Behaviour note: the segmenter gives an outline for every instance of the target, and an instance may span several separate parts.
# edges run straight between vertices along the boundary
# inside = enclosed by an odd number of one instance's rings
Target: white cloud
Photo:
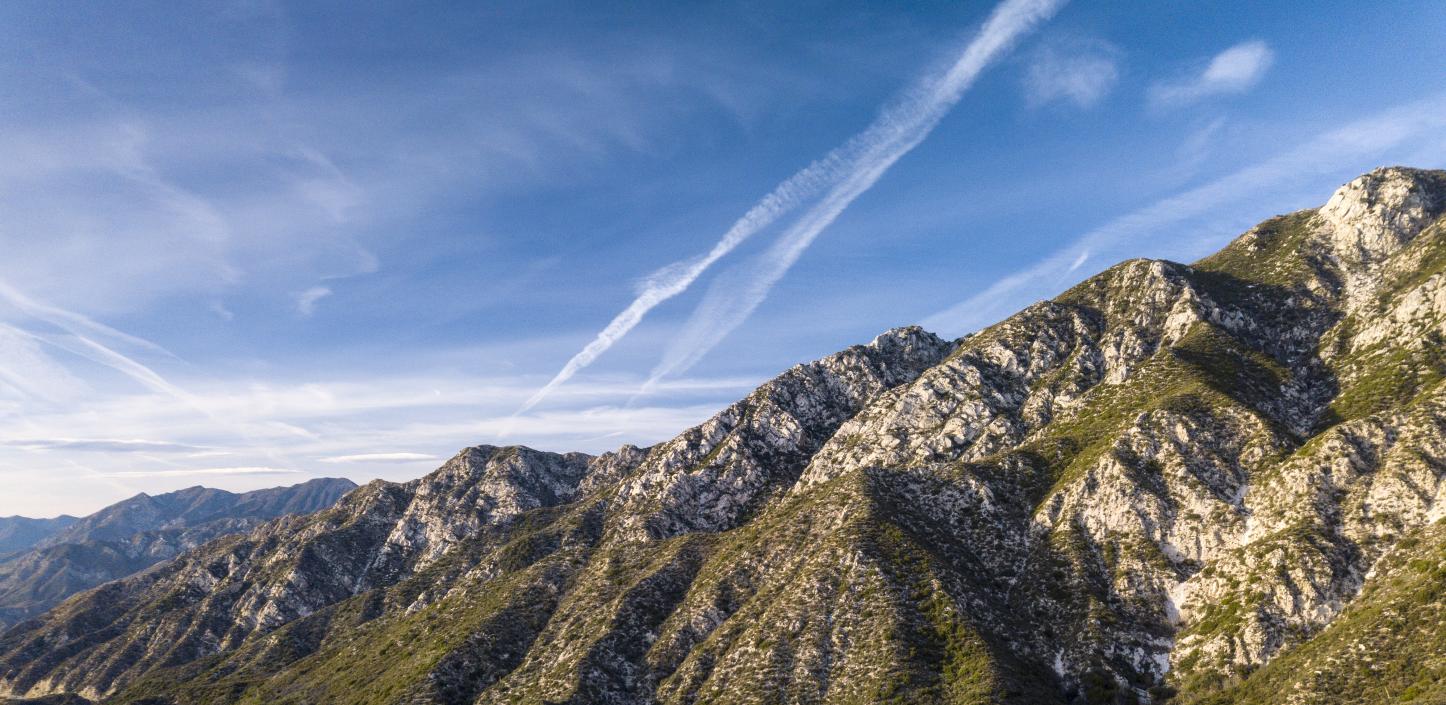
[[[0,216],[0,240],[13,255],[0,264],[0,273],[9,283],[70,310],[96,315],[116,310],[134,310],[135,304],[175,290],[212,290],[234,280],[236,273],[225,261],[224,251],[232,244],[232,224],[217,205],[161,175],[152,154],[154,129],[140,120],[129,117],[108,120],[59,120],[43,125],[0,123],[0,151],[10,155],[0,167],[0,187],[7,195],[7,209]],[[76,271],[87,271],[90,276],[74,277]]]
[[[1255,86],[1274,62],[1274,53],[1263,40],[1251,40],[1231,47],[1217,54],[1199,74],[1174,81],[1156,83],[1150,90],[1149,98],[1152,107],[1165,108],[1185,105],[1213,95],[1244,92]]]
[[[0,382],[7,388],[35,398],[53,401],[69,397],[82,382],[34,342],[41,342],[119,373],[149,389],[161,393],[194,409],[194,404],[186,392],[134,357],[122,352],[120,348],[131,348],[176,359],[170,352],[151,342],[99,323],[83,315],[34,299],[0,279],[0,299],[25,318],[27,324],[37,327],[34,331],[0,323],[0,347],[9,348],[9,362],[0,362]],[[63,332],[40,332],[41,328]]]
[[[1216,141],[1227,122],[1225,118],[1220,117],[1211,121],[1188,135],[1176,149],[1176,155],[1180,163],[1192,169],[1207,159],[1212,151],[1211,147]]]
[[[551,41],[529,49],[530,41],[485,61],[469,60],[402,81],[363,72],[338,74],[336,83],[300,87],[288,84],[287,53],[266,40],[293,34],[284,17],[237,29],[257,34],[175,64],[131,64],[113,71],[88,71],[53,56],[6,80],[5,94],[25,95],[26,102],[0,117],[0,190],[6,197],[0,216],[0,276],[26,292],[92,317],[135,313],[162,299],[245,295],[250,290],[291,292],[327,278],[375,272],[374,250],[421,236],[416,228],[380,227],[456,201],[461,182],[469,198],[481,199],[534,185],[568,180],[589,169],[603,170],[613,152],[652,149],[653,141],[704,105],[751,113],[809,91],[798,70],[774,66],[760,57],[730,57],[729,47],[687,42],[673,37],[562,47]],[[109,24],[80,21],[77,47]],[[166,91],[135,91],[161,78]]]
[[[1095,105],[1114,88],[1119,78],[1118,49],[1102,41],[1075,41],[1048,45],[1035,52],[1025,76],[1025,89],[1029,105],[1038,106],[1057,101],[1069,102],[1085,109]]]
[[[100,323],[76,312],[64,309],[36,299],[17,289],[4,280],[0,280],[0,298],[17,312],[31,319],[66,331],[74,335],[106,340],[173,357],[168,351],[152,342],[123,332]]]
[[[333,293],[329,287],[321,286],[315,286],[296,294],[296,309],[299,314],[304,317],[311,317],[315,312],[316,304],[322,299],[329,296]]]
[[[77,398],[87,390],[88,386],[51,357],[42,347],[40,339],[30,333],[0,322],[0,384],[15,397],[57,402]]]
[[[327,457],[319,459],[322,463],[404,463],[436,460],[437,456],[423,453],[403,452],[391,452],[389,453],[371,453],[344,455]]]
[[[1090,254],[1088,250],[1082,250],[1068,267],[1065,273],[1072,273],[1080,268],[1088,261]]]
[[[299,474],[298,470],[259,466],[205,468],[185,469],[134,471],[126,471],[99,473],[99,477],[118,479],[135,478],[164,478],[210,476],[269,475]]]

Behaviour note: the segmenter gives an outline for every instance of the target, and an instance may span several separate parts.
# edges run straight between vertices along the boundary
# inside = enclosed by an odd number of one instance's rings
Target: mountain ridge
[[[66,515],[50,518],[34,518],[18,516],[0,517],[0,558],[30,549],[43,540],[63,530],[80,518]]]
[[[329,506],[357,485],[342,478],[317,478],[297,485],[237,493],[197,486],[155,496],[142,493],[72,521],[34,542],[30,549],[0,558],[0,628],[39,614],[73,594],[108,581],[130,575],[223,535],[248,531],[262,520],[288,514],[306,514]]]
[[[22,697],[69,693],[108,703],[707,703],[711,702],[1256,703],[1385,702],[1406,691],[1421,703],[1446,699],[1439,578],[1446,565],[1446,359],[1446,171],[1379,168],[1340,187],[1322,207],[1271,218],[1196,264],[1130,259],[984,330],[951,342],[910,326],[786,372],[672,441],[595,456],[480,446],[464,450],[430,475],[407,483],[371,482],[314,517],[276,519],[244,535],[221,538],[140,575],[108,584],[0,636],[0,692]],[[1352,661],[1363,644],[1383,649],[1381,669]]]
[[[307,495],[312,492],[329,493],[342,488],[354,488],[356,484],[343,478],[315,478],[292,486],[268,488],[239,493],[197,485],[157,495],[142,492],[78,519],[63,531],[41,542],[41,548],[66,543],[121,539],[141,532],[167,529],[179,524],[197,524],[239,514],[260,514],[273,516],[290,512],[288,508],[309,506]]]

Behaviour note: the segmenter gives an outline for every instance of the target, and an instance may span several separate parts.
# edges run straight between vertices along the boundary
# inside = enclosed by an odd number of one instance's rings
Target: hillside
[[[1446,346],[1446,172],[1388,167],[1350,181],[1319,208],[1272,218],[1196,264],[1128,260],[976,334],[950,342],[911,326],[783,373],[704,423],[650,449],[628,447],[597,457],[485,446],[464,450],[429,476],[407,483],[372,482],[316,515],[282,518],[199,547],[153,569],[82,594],[0,636],[0,692],[23,698],[68,693],[107,703],[411,703],[1277,703],[1446,703],[1442,579],[1446,572]]]

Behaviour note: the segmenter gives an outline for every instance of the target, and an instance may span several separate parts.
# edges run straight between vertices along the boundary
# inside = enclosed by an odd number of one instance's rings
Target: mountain
[[[42,547],[103,541],[126,540],[139,533],[200,526],[213,521],[243,518],[272,518],[287,514],[310,513],[330,506],[342,495],[356,487],[355,483],[342,478],[320,478],[288,487],[271,488],[238,494],[216,489],[196,486],[156,496],[141,493],[73,522],[66,529],[38,543]]]
[[[1132,259],[978,333],[950,342],[910,326],[784,373],[673,441],[591,457],[487,446],[466,449],[430,475],[408,483],[372,482],[316,515],[286,517],[206,544],[152,569],[84,593],[0,636],[0,692],[16,697],[69,694],[113,704],[325,703],[374,704],[537,703],[1446,703],[1446,359],[1446,172],[1388,168],[1351,180],[1319,208],[1271,218],[1194,265]]]
[[[43,540],[60,532],[78,520],[74,517],[64,515],[59,517],[47,519],[36,519],[18,516],[0,517],[0,558],[29,549]]]
[[[237,494],[215,489],[195,487],[156,496],[140,494],[80,519],[65,517],[65,527],[35,542],[33,549],[0,559],[0,629],[48,610],[74,594],[115,579],[130,575],[224,535],[247,532],[266,520],[290,514],[307,514],[329,507],[357,485],[346,479],[322,478],[295,485]]]

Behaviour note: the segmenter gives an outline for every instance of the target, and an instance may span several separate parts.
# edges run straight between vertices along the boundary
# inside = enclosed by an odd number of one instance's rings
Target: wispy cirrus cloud
[[[296,72],[278,38],[293,32],[284,13],[224,27],[233,41],[187,55],[189,35],[158,51],[177,64],[144,65],[157,56],[129,56],[100,70],[60,50],[30,68],[0,76],[0,92],[20,97],[0,119],[0,188],[7,196],[0,218],[0,242],[8,251],[0,275],[27,292],[95,317],[136,311],[175,295],[213,297],[266,290],[270,312],[296,310],[295,293],[315,281],[377,271],[376,251],[417,236],[414,229],[376,226],[389,217],[404,219],[458,199],[459,183],[479,200],[539,184],[564,182],[620,153],[644,151],[684,113],[718,105],[744,114],[778,98],[771,88],[782,82],[803,83],[786,69],[718,54],[718,46],[677,46],[665,40],[563,49],[549,42],[475,57],[403,82],[369,72],[339,75],[301,90],[289,84]],[[83,36],[107,38],[116,18],[109,8],[91,7],[76,16]],[[165,89],[133,91],[136,80]]]
[[[80,384],[79,379],[49,352],[49,348],[59,349],[117,372],[150,389],[164,393],[183,403],[189,403],[188,394],[124,349],[135,349],[143,353],[157,353],[171,359],[176,359],[169,351],[149,341],[96,322],[84,315],[35,299],[0,279],[0,301],[9,304],[18,323],[12,324],[0,323],[0,343],[8,346],[15,355],[8,364],[0,363],[0,381],[35,398],[55,399],[57,394],[64,396]],[[38,385],[23,378],[37,373],[45,383]]]
[[[314,286],[296,294],[296,311],[303,317],[311,317],[315,312],[317,303],[322,299],[332,295],[333,291],[329,287],[321,286]]]
[[[98,473],[99,477],[115,479],[140,478],[165,478],[270,475],[285,475],[300,474],[299,470],[260,466],[244,466],[242,467],[230,467],[154,470],[106,472]]]
[[[437,460],[438,456],[424,453],[406,452],[388,452],[384,453],[369,453],[342,455],[320,458],[319,462],[334,464],[359,463],[406,463]]]
[[[1117,47],[1101,40],[1062,40],[1044,46],[1034,52],[1025,75],[1024,84],[1028,103],[1036,107],[1055,102],[1071,103],[1082,108],[1092,107],[1109,94],[1118,82],[1120,73],[1119,64],[1121,52]]]
[[[57,503],[76,501],[70,487],[84,467],[118,473],[196,459],[164,447],[103,441],[133,438],[213,448],[228,464],[317,470],[320,457],[362,456],[379,443],[441,455],[485,439],[541,382],[509,361],[451,360],[449,369],[470,371],[424,379],[377,357],[336,355],[336,370],[311,371],[309,361],[330,352],[345,321],[304,341],[277,332],[308,316],[336,312],[405,333],[406,343],[383,345],[393,357],[423,357],[433,349],[469,350],[462,334],[433,335],[415,313],[436,308],[431,283],[468,256],[506,238],[492,231],[525,224],[491,206],[503,197],[614,176],[617,159],[645,157],[721,124],[733,127],[781,106],[818,98],[812,73],[765,56],[740,55],[733,40],[699,41],[636,27],[563,36],[516,29],[537,19],[531,11],[463,11],[509,42],[476,41],[472,30],[446,26],[469,38],[464,52],[375,71],[333,66],[333,58],[372,53],[371,42],[339,43],[324,61],[298,56],[286,47],[310,31],[286,12],[268,13],[240,22],[202,8],[124,11],[91,5],[74,13],[73,39],[17,71],[0,71],[0,92],[11,97],[0,117],[0,251],[0,423],[6,435],[57,442],[0,446],[0,463],[31,467]],[[654,411],[596,409],[636,390],[637,378],[584,385],[556,394],[557,413],[530,425],[513,440],[558,448],[618,432],[651,439],[701,420],[702,408],[729,400],[739,386],[713,379],[674,387]],[[49,43],[47,22],[15,21],[0,29],[7,49]],[[336,280],[382,270],[380,275],[345,291],[384,300],[386,311],[342,309]],[[399,461],[374,458],[349,464],[348,472],[415,474]],[[120,50],[154,28],[186,27],[145,51]],[[447,299],[487,298],[460,276]],[[35,494],[0,496],[0,504],[33,510]],[[151,336],[186,355],[185,361],[120,328]],[[166,475],[124,475],[149,490]],[[479,369],[517,374],[512,380],[478,380]],[[50,11],[31,3],[11,15],[40,18]],[[477,326],[464,335],[515,335]],[[361,12],[358,22],[376,21],[386,12]],[[492,20],[503,14],[516,16],[511,29]]]
[[[1138,256],[1141,240],[1157,248],[1172,234],[1197,248],[1248,226],[1249,210],[1267,209],[1259,217],[1277,212],[1288,197],[1319,205],[1326,195],[1302,188],[1320,183],[1325,178],[1348,179],[1390,158],[1396,150],[1407,149],[1419,161],[1438,162],[1446,158],[1446,144],[1434,140],[1446,126],[1446,94],[1440,94],[1369,115],[1313,137],[1273,157],[1130,212],[1085,233],[1045,259],[1002,278],[971,297],[922,321],[923,326],[947,335],[959,335],[987,326],[1030,302],[1057,293],[1086,261],[1104,254],[1115,255],[1123,244],[1131,244],[1131,254]]]
[[[29,399],[52,403],[76,398],[88,390],[88,386],[46,352],[40,339],[34,335],[14,326],[0,323],[0,389],[19,399]]]
[[[197,453],[211,451],[207,447],[175,442],[137,439],[77,438],[21,438],[0,440],[0,445],[17,448],[40,450],[74,450],[113,453]]]
[[[1212,58],[1202,71],[1197,74],[1173,80],[1156,83],[1149,89],[1149,101],[1151,106],[1158,109],[1182,106],[1215,95],[1244,92],[1255,86],[1269,69],[1274,60],[1274,53],[1267,43],[1261,40],[1251,40],[1229,47]]]
[[[4,280],[0,280],[0,298],[18,313],[29,318],[61,329],[78,336],[88,336],[104,340],[111,340],[161,354],[173,357],[167,350],[152,342],[123,332],[98,322],[84,315],[36,299],[22,292]]]
[[[519,415],[531,409],[630,332],[651,309],[687,290],[706,270],[751,237],[812,200],[819,199],[761,260],[752,281],[744,284],[736,302],[718,302],[717,287],[710,288],[710,298],[698,310],[709,321],[689,322],[681,346],[672,347],[646,387],[665,375],[683,370],[746,318],[808,245],[858,196],[869,189],[899,159],[923,141],[972,84],[979,74],[1020,36],[1053,15],[1067,0],[1006,0],[995,8],[981,29],[945,71],[925,76],[882,112],[866,129],[779,185],[739,219],[705,255],[666,266],[653,274],[642,286],[636,299],[517,410]]]

